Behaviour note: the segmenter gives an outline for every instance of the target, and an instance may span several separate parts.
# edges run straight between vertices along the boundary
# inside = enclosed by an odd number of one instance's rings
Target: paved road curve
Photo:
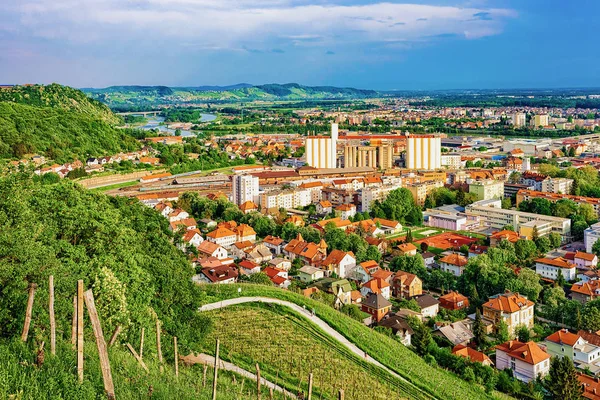
[[[318,326],[329,335],[341,343],[359,357],[364,358],[366,353],[360,349],[355,345],[321,319],[314,315],[308,310],[294,303],[277,299],[262,297],[239,297],[205,305],[200,307],[199,311],[209,311],[218,309],[237,304],[253,302],[271,303],[278,304],[289,307],[300,314],[300,315]],[[395,377],[411,385],[412,383],[368,355],[366,361],[383,369]]]

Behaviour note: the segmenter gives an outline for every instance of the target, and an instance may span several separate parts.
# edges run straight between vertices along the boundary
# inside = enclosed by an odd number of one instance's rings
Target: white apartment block
[[[502,199],[504,196],[504,182],[497,180],[485,180],[483,181],[476,181],[469,183],[469,193],[472,193],[476,195],[478,200]]]
[[[251,175],[234,175],[232,183],[232,201],[238,206],[248,201],[256,202],[258,198],[259,192],[259,178]]]
[[[570,194],[572,189],[573,183],[573,179],[561,178],[554,178],[548,177],[541,182],[541,191],[546,192],[561,194]]]
[[[441,166],[450,169],[460,169],[462,164],[461,163],[461,157],[460,155],[452,154],[442,154],[441,157]]]
[[[512,225],[516,231],[520,231],[521,226],[531,221],[538,221],[550,223],[551,227],[551,231],[560,234],[563,242],[569,241],[571,237],[571,221],[570,219],[504,209],[501,208],[501,200],[486,200],[476,202],[470,205],[466,206],[466,215],[479,217],[483,225],[496,230],[500,230],[507,225]]]
[[[587,253],[593,253],[592,248],[594,244],[600,237],[600,222],[595,224],[594,224],[587,228],[584,232],[584,243]]]
[[[295,189],[297,190],[283,191],[274,191],[261,194],[260,199],[261,207],[266,209],[281,208],[287,209],[306,206],[312,204],[312,195],[310,190],[302,189]]]
[[[385,200],[390,192],[401,187],[402,186],[396,185],[388,185],[390,186],[370,187],[366,187],[362,189],[361,202],[361,211],[366,212],[370,211],[371,206],[377,199],[381,202]]]
[[[512,125],[517,128],[526,126],[526,114],[521,112],[517,112],[512,115]]]

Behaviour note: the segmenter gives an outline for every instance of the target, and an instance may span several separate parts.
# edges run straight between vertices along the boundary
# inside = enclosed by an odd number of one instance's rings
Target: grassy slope
[[[291,292],[272,287],[245,284],[237,285],[204,285],[201,290],[205,293],[202,303],[206,304],[238,296],[237,289],[242,286],[242,296],[261,296],[277,298],[315,309],[317,315],[378,361],[385,365],[425,391],[441,399],[453,399],[462,400],[500,398],[508,398],[500,393],[486,394],[482,387],[467,382],[444,370],[430,366],[419,357],[392,339],[374,332],[360,323],[321,303]]]
[[[206,313],[213,319],[215,328],[206,338],[205,352],[213,353],[215,339],[219,338],[221,342],[221,357],[247,370],[251,370],[256,362],[260,363],[262,376],[281,385],[296,393],[299,387],[306,392],[308,375],[313,372],[314,382],[313,395],[332,400],[340,388],[344,389],[348,400],[363,398],[365,386],[371,388],[370,398],[384,400],[396,398],[424,399],[428,398],[411,385],[396,378],[355,355],[305,319],[283,306],[259,304],[245,304]]]
[[[33,350],[18,340],[11,342],[0,339],[0,399],[7,399],[11,395],[17,395],[16,399],[57,399],[72,400],[105,399],[103,382],[95,345],[92,337],[86,337],[84,372],[84,382],[80,385],[77,381],[76,354],[67,343],[59,343],[56,357],[51,356],[46,345],[45,362],[41,368],[34,367],[35,357]],[[165,371],[161,374],[158,363],[155,356],[144,353],[144,360],[151,372],[147,375],[128,351],[123,348],[112,347],[109,354],[116,398],[120,400],[148,399],[150,387],[152,387],[152,399],[207,400],[212,399],[213,369],[208,368],[206,387],[202,385],[203,366],[197,365],[188,368],[180,364],[179,377],[175,376],[172,357],[165,360],[171,364],[165,366]],[[242,378],[231,373],[219,370],[218,381],[218,400],[237,400],[242,389],[244,399],[256,398],[256,385],[246,382],[242,388]],[[268,398],[268,390],[262,387],[262,398]],[[275,399],[282,400],[284,396],[276,393]],[[162,345],[168,349],[169,342]]]

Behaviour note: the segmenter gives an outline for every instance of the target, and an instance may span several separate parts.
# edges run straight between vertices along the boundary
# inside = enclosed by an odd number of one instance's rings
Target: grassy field
[[[233,285],[202,285],[201,290],[203,294],[202,303],[207,304],[239,296],[238,288],[242,289],[241,296],[262,296],[281,299],[305,306],[310,309],[314,308],[318,317],[323,320],[372,357],[412,383],[431,397],[442,399],[468,400],[510,398],[500,393],[486,393],[481,386],[469,383],[459,378],[451,372],[429,365],[414,353],[393,339],[373,331],[359,322],[352,319],[324,304],[289,291],[267,286],[243,284]]]
[[[99,188],[89,189],[93,192],[97,192],[101,193],[109,191],[126,187],[134,186],[138,184],[139,184],[139,178],[138,180],[126,182],[123,182],[106,186],[98,187]]]
[[[0,340],[0,399],[28,400],[33,399],[57,399],[72,400],[105,399],[102,376],[97,355],[96,347],[92,337],[86,338],[84,372],[84,380],[82,384],[77,383],[76,353],[71,349],[70,344],[58,343],[56,356],[52,356],[48,350],[45,354],[45,360],[42,367],[35,366],[35,353],[30,347],[17,339],[13,341]],[[164,359],[169,363],[162,374],[155,356],[144,354],[144,360],[149,369],[149,373],[145,372],[126,349],[115,346],[109,352],[116,399],[122,400],[154,399],[167,400],[212,400],[213,368],[208,368],[206,386],[203,386],[203,366],[184,367],[180,362],[179,377],[175,376],[172,356]],[[218,400],[256,399],[256,385],[246,381],[244,385],[241,377],[226,371],[219,371],[217,388]],[[261,391],[263,399],[268,399],[268,390],[263,386]],[[276,392],[274,399],[281,400],[285,396]],[[164,343],[165,348],[169,348],[169,343]]]
[[[216,337],[221,341],[221,357],[247,370],[252,370],[257,361],[261,368],[261,375],[295,393],[308,391],[308,375],[313,372],[313,398],[335,399],[339,388],[344,389],[347,399],[365,399],[365,388],[369,388],[369,398],[382,400],[407,398],[412,399],[424,399],[429,398],[410,385],[394,377],[357,356],[309,322],[284,306],[260,304],[246,304],[208,312],[214,322],[215,329],[207,338],[207,353],[212,352]]]

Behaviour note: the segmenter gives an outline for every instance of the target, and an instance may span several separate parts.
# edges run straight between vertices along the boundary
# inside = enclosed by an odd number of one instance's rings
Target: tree
[[[555,232],[553,232],[548,235],[548,236],[550,243],[551,248],[554,249],[559,248],[562,242],[561,235]]]
[[[431,209],[436,207],[436,205],[432,195],[430,194],[426,196],[423,208],[426,210],[427,209]]]
[[[422,243],[421,241],[420,247],[422,252],[426,252],[428,250],[429,246],[424,240]]]
[[[533,257],[537,255],[537,248],[534,242],[530,240],[523,239],[519,239],[515,244],[515,254],[518,260],[526,261]]]
[[[549,238],[545,236],[543,237],[539,237],[536,241],[535,239],[535,244],[539,252],[540,253],[544,254],[548,252],[551,248],[551,243]]]
[[[510,174],[508,179],[510,183],[514,184],[518,184],[521,180],[521,173],[515,171]]]
[[[413,241],[412,230],[410,229],[408,229],[407,232],[405,239],[406,244],[407,243],[411,243]]]
[[[500,320],[497,325],[497,329],[496,336],[501,343],[505,342],[509,340],[510,338],[507,323],[502,320]]]
[[[479,308],[477,308],[476,311],[475,319],[473,324],[473,328],[474,340],[477,345],[478,350],[484,349],[487,345],[487,337],[485,331],[485,327],[482,320],[481,314]]]
[[[529,341],[530,339],[530,332],[529,328],[525,325],[524,324],[520,324],[516,327],[515,332],[518,340],[524,343]]]
[[[507,283],[505,287],[513,292],[517,292],[524,295],[533,302],[537,302],[540,294],[543,288],[540,282],[540,277],[534,270],[524,267],[516,278],[510,279]]]
[[[513,225],[506,225],[501,229],[503,230],[512,231],[514,232],[515,230]]]
[[[416,317],[411,316],[406,320],[413,330],[413,334],[411,337],[411,344],[415,349],[416,353],[422,356],[427,354],[429,345],[432,341],[432,337],[429,328],[425,325]]]
[[[545,379],[544,384],[545,387],[552,396],[553,399],[570,400],[578,400],[582,398],[583,390],[581,385],[577,377],[577,373],[572,360],[568,357],[552,357],[550,368],[548,375]]]
[[[369,246],[366,251],[366,259],[369,260],[373,260],[378,262],[382,259],[382,255],[381,253],[377,247],[373,245],[369,245]]]
[[[533,229],[532,230],[532,238],[531,238],[534,243],[536,242],[539,237],[539,233],[538,230],[537,225],[534,225]]]
[[[583,203],[584,204],[580,204],[578,208],[577,213],[579,215],[589,224],[597,220],[598,218],[597,214],[594,210],[593,206],[591,204]]]
[[[592,253],[597,255],[600,256],[600,240],[596,240],[593,245],[592,248]]]
[[[512,203],[511,199],[507,197],[507,198],[502,199],[501,204],[502,209],[511,209],[512,207]]]
[[[583,323],[583,329],[587,330],[596,331],[600,330],[600,300],[594,300],[585,304],[582,311],[581,315]]]
[[[265,285],[272,286],[272,282],[269,277],[265,273],[261,272],[257,273],[251,274],[248,281],[252,283]]]

